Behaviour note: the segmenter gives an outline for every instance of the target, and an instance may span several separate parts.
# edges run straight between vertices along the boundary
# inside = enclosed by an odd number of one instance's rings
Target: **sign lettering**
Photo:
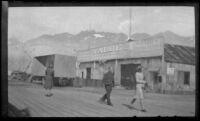
[[[104,47],[96,49],[94,51],[95,54],[103,53],[116,51],[120,50],[118,46],[119,45],[114,45],[112,46]]]

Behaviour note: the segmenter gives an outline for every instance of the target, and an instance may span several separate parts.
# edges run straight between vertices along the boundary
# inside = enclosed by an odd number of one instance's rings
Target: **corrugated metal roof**
[[[195,65],[195,48],[193,47],[182,46],[178,45],[166,44],[164,46],[164,53],[165,61],[168,62],[180,63],[184,64]]]

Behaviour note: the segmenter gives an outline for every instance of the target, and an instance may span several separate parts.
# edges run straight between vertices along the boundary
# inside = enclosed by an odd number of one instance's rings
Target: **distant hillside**
[[[42,55],[46,53],[60,53],[70,55],[75,55],[77,49],[78,50],[82,50],[95,47],[103,46],[107,44],[110,44],[121,41],[125,41],[127,38],[126,34],[120,33],[101,32],[91,31],[81,31],[81,32],[75,35],[74,35],[67,33],[63,33],[52,35],[43,35],[33,39],[26,41],[25,45],[28,48],[32,51],[33,51],[34,55]]]
[[[151,37],[151,35],[144,33],[136,33],[132,35],[131,34],[131,39],[136,40],[142,40],[147,39]]]
[[[195,41],[194,37],[190,36],[192,37],[183,37],[174,33],[170,31],[165,31],[167,32],[162,32],[154,35],[153,37],[152,35],[152,39],[163,39],[165,43],[175,44],[187,46],[191,46],[195,47]]]
[[[8,40],[8,68],[12,70],[14,70],[19,69],[24,70],[24,69],[30,61],[32,59],[26,54],[28,53],[29,55],[34,56],[52,54],[59,53],[57,54],[76,55],[76,50],[83,50],[91,48],[99,47],[108,45],[116,43],[123,42],[127,41],[128,38],[126,34],[120,33],[102,32],[98,32],[91,30],[93,31],[82,31],[75,35],[68,33],[60,33],[53,35],[43,35],[33,39],[27,40],[24,44],[15,38],[12,38]],[[195,46],[195,40],[194,36],[190,37],[183,37],[176,34],[170,31],[165,31],[167,32],[161,32],[151,36],[151,35],[144,33],[135,33],[130,37],[135,41],[139,41],[146,40],[146,41],[154,39],[161,39],[167,43],[175,44],[179,44],[189,46]],[[26,53],[25,53],[26,50],[28,52]]]
[[[23,46],[21,42],[16,39],[12,39],[14,38],[8,40],[8,70],[16,70],[25,71],[26,68],[29,63],[30,63],[31,59],[25,52]]]

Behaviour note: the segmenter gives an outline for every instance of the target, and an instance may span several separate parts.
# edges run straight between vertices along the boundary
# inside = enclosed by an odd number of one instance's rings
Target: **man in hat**
[[[110,95],[112,90],[114,79],[114,73],[112,72],[112,68],[110,67],[109,66],[108,70],[104,70],[107,72],[104,74],[103,81],[105,87],[106,93],[102,96],[104,97],[100,98],[99,102],[101,103],[105,102],[106,98],[107,100],[107,104],[111,106],[113,106],[112,102],[111,104]]]
[[[142,89],[144,85],[146,82],[145,80],[144,82],[144,76],[142,71],[142,67],[140,66],[138,66],[137,71],[135,75],[136,79],[136,94],[131,102],[131,104],[135,104],[133,103],[137,100],[135,99],[139,99],[140,105],[142,109],[141,110],[142,112],[146,112],[146,109],[144,108],[143,99],[144,99],[143,94],[143,90]]]

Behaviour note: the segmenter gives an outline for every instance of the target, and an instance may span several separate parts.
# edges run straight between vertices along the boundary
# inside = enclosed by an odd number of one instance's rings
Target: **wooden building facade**
[[[127,88],[134,89],[135,87],[135,71],[138,65],[142,65],[144,69],[145,80],[147,81],[149,90],[158,92],[162,92],[166,90],[195,90],[195,47],[183,45],[178,42],[168,43],[161,39],[153,40],[133,41],[128,41],[102,47],[96,48],[92,48],[88,50],[78,52],[77,59],[76,70],[77,68],[77,76],[81,78],[85,81],[85,86],[102,86],[103,68],[110,66],[113,68],[115,77],[115,86],[119,86]]]

